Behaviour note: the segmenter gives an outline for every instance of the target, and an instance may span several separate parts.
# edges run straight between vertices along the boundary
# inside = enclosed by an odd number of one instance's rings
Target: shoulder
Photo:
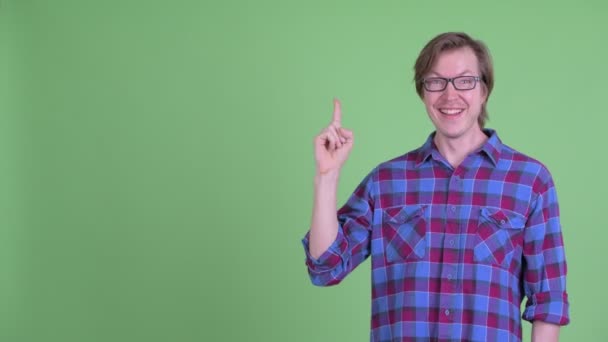
[[[380,171],[389,171],[399,169],[405,170],[410,168],[420,161],[422,157],[421,152],[422,154],[421,148],[416,149],[392,158],[381,163],[374,169]]]
[[[384,161],[376,165],[364,178],[361,183],[367,187],[373,186],[372,184],[388,180],[399,180],[405,178],[406,171],[414,167],[420,159],[420,148],[416,149],[400,155]]]
[[[514,172],[521,175],[523,179],[527,179],[531,183],[530,185],[534,188],[534,192],[539,193],[546,191],[549,187],[553,187],[553,179],[550,171],[546,165],[537,159],[519,151],[503,143],[499,164],[499,166],[509,169],[509,173]]]

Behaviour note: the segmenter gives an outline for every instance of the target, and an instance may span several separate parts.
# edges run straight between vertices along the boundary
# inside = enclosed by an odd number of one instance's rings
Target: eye
[[[424,81],[430,86],[442,85],[444,82],[444,80],[439,78],[430,78]]]

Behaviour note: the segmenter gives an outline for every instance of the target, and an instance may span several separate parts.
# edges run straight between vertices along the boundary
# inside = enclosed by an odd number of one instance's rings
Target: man
[[[314,285],[327,286],[337,284],[365,259],[371,255],[372,288],[371,341],[521,341],[521,317],[533,324],[531,341],[558,341],[559,326],[569,324],[569,307],[566,290],[566,266],[556,193],[550,173],[541,163],[503,144],[494,130],[483,128],[487,117],[486,105],[493,86],[493,66],[485,45],[463,33],[443,33],[431,40],[421,52],[415,64],[415,85],[436,130],[421,147],[377,166],[361,183],[336,215],[336,194],[340,170],[353,146],[354,134],[342,127],[340,104],[336,99],[332,123],[315,138],[316,177],[313,213],[310,230],[303,240],[310,277]],[[519,313],[524,295],[527,299],[525,312]]]

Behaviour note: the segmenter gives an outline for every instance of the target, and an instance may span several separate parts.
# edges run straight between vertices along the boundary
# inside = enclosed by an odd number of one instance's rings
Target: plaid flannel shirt
[[[457,168],[453,168],[439,152],[433,142],[434,132],[422,147],[379,165],[363,180],[337,214],[339,225],[336,241],[316,260],[308,251],[308,233],[303,240],[309,275],[315,285],[328,286],[337,284],[364,260],[371,256],[372,284],[371,341],[521,341],[521,317],[529,321],[538,320],[560,325],[569,324],[569,306],[566,289],[567,269],[562,237],[557,196],[551,174],[541,163],[503,144],[494,130],[484,129],[488,139],[482,147],[467,157]],[[527,299],[524,313],[519,312],[524,295]]]

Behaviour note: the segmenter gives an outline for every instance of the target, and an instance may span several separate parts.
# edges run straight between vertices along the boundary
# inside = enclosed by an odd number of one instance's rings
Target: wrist
[[[317,171],[314,178],[315,185],[324,187],[326,186],[337,185],[337,184],[339,180],[339,170],[330,170],[330,171],[322,173]]]

